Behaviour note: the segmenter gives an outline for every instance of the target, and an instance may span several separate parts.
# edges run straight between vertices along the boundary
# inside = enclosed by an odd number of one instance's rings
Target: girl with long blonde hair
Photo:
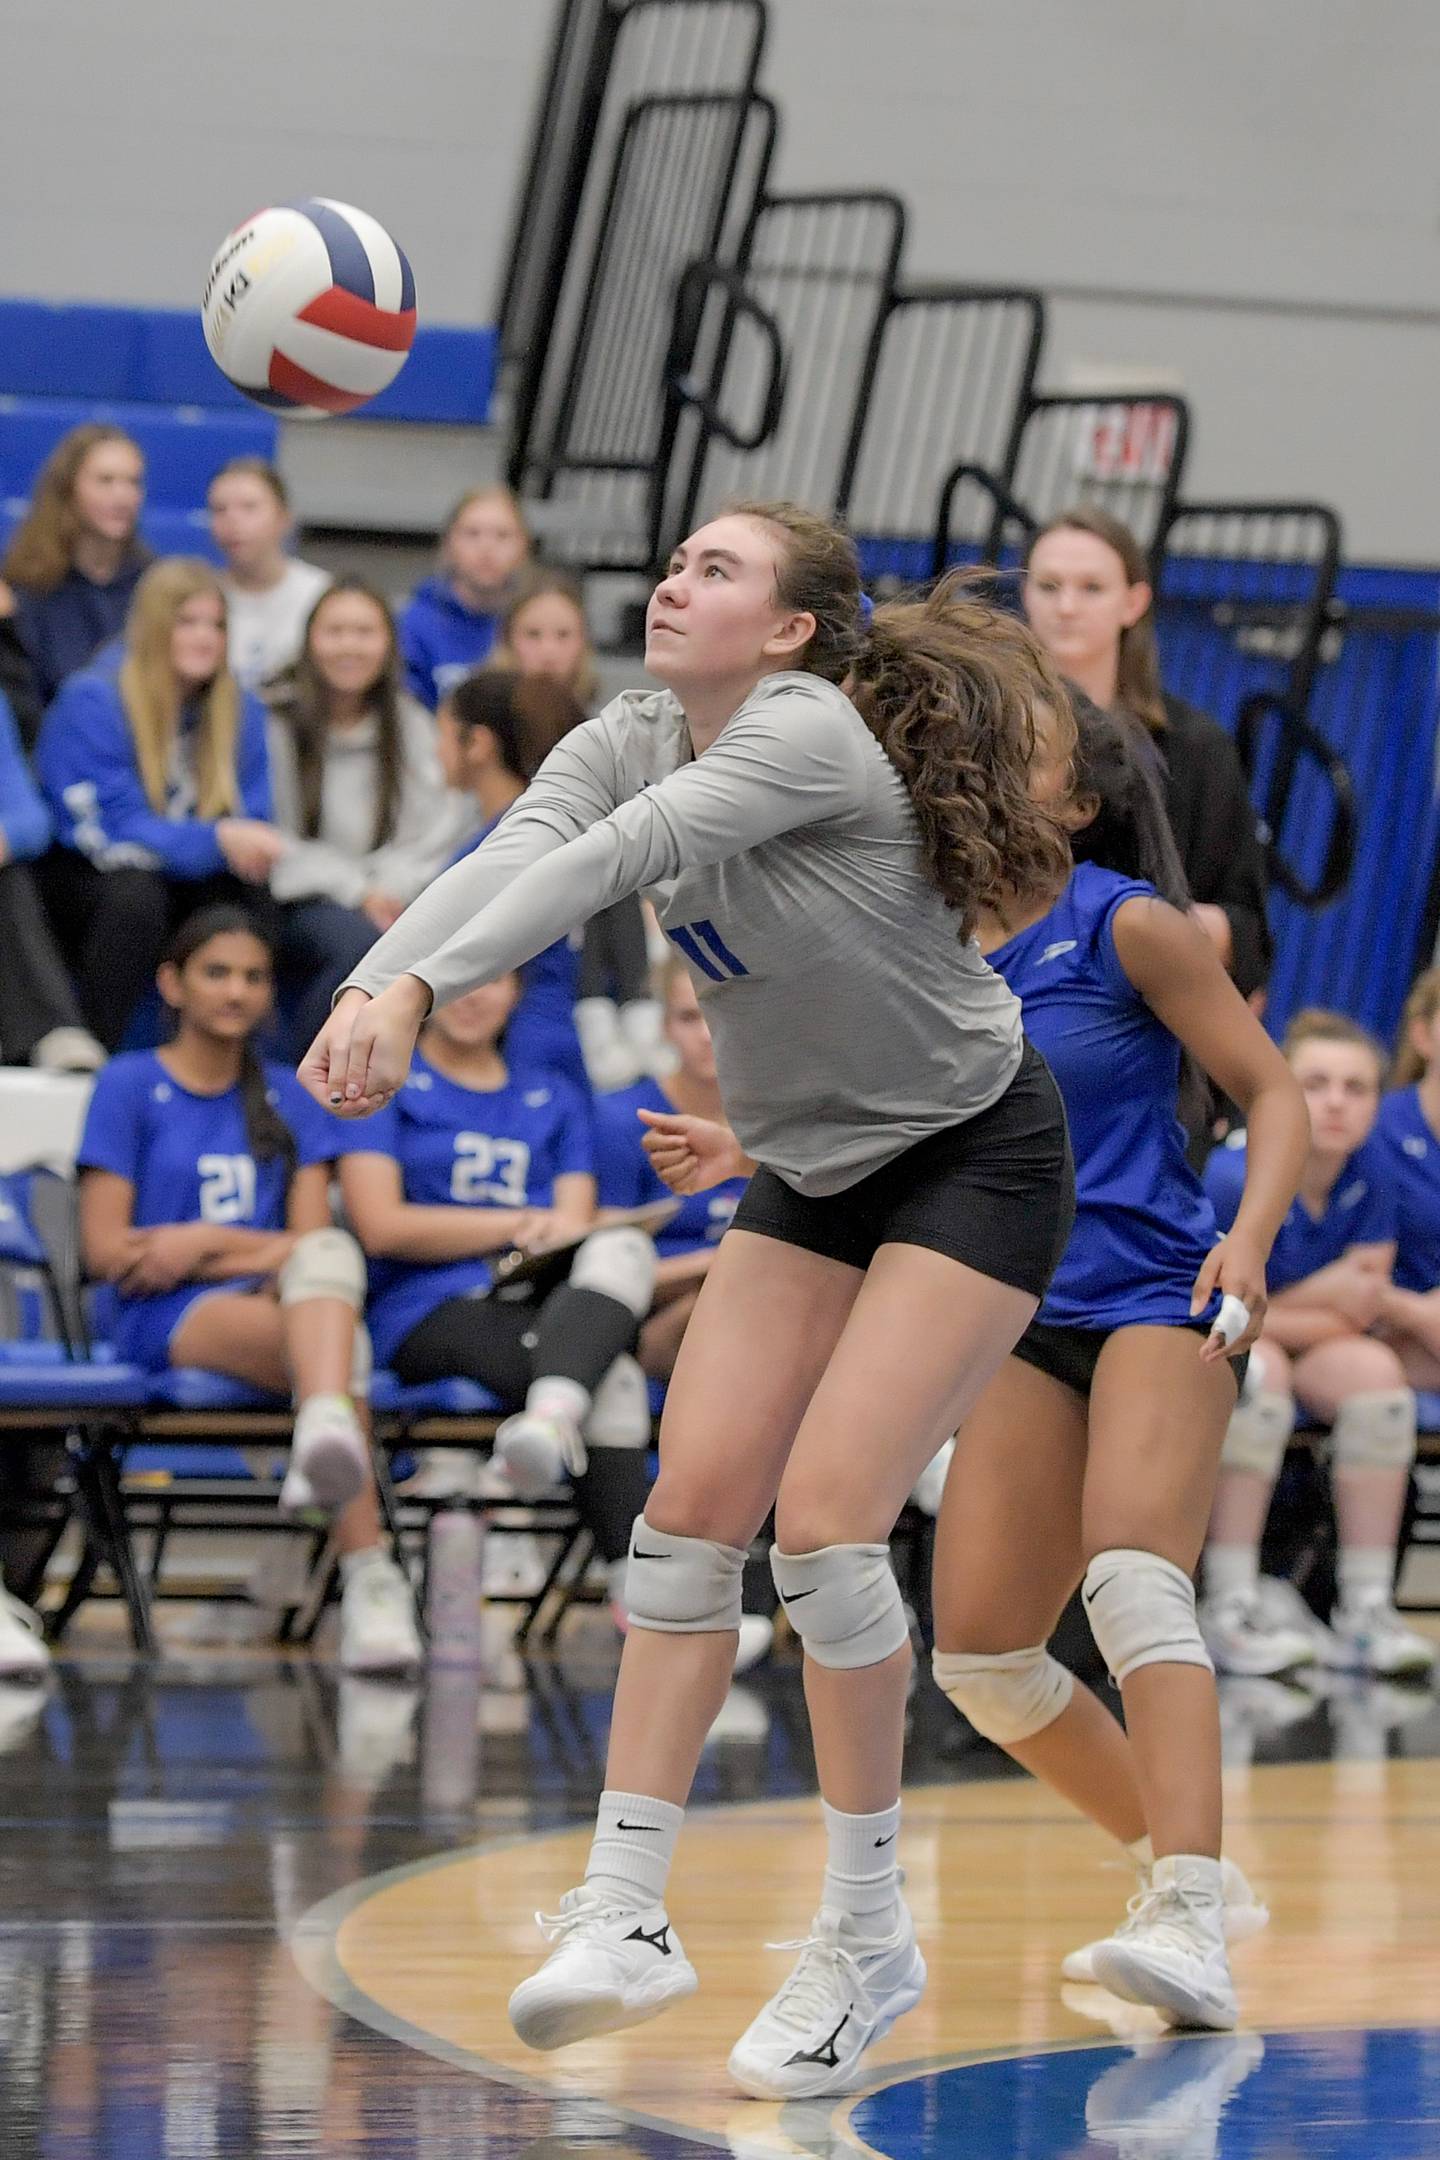
[[[289,843],[273,825],[264,708],[237,685],[226,664],[226,602],[214,570],[199,560],[167,558],[153,564],[137,586],[121,649],[68,679],[46,717],[37,751],[37,770],[55,822],[57,846],[45,863],[47,901],[60,938],[68,945],[86,1023],[107,1049],[117,1048],[174,925],[200,905],[237,898],[268,920],[270,872]]]
[[[70,431],[55,445],[36,479],[29,510],[12,537],[0,569],[0,613],[13,612],[42,706],[53,698],[65,677],[79,668],[120,631],[135,589],[150,557],[136,530],[144,499],[144,459],[139,447],[122,429],[106,423],[88,423]]]

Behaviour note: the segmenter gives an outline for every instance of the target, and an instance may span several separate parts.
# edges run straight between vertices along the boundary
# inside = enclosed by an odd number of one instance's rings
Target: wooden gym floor
[[[1433,2160],[1440,2152],[1440,1698],[1340,1680],[1312,1693],[1244,1682],[1225,1691],[1231,1852],[1256,1876],[1275,1912],[1269,1933],[1235,1952],[1245,2023],[1234,2038],[1163,2039],[1151,2016],[1058,1980],[1060,1954],[1113,1923],[1132,1884],[1100,1836],[962,1732],[928,1685],[914,1699],[904,1840],[909,1889],[932,1972],[927,1997],[876,2053],[857,2096],[781,2109],[745,2100],[724,2076],[729,2043],[787,1966],[761,1946],[804,1932],[822,1859],[797,1666],[782,1659],[745,1676],[707,1750],[671,1907],[702,1980],[700,1995],[648,2027],[547,2058],[519,2049],[504,2018],[505,1995],[541,1949],[530,1917],[578,1879],[601,1775],[613,1643],[602,1615],[572,1614],[557,1657],[526,1666],[497,1638],[487,1673],[439,1669],[419,1689],[339,1679],[320,1659],[171,1642],[152,1667],[131,1659],[110,1615],[84,1615],[47,1692],[0,1688],[0,2146],[2,2160],[274,2160],[347,2153],[419,2160],[675,2160],[704,2153],[1040,2160]]]

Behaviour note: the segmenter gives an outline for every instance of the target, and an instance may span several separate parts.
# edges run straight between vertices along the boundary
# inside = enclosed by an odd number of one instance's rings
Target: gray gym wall
[[[1436,390],[1440,380],[1440,9],[1433,0],[923,0],[774,0],[765,82],[783,110],[782,186],[889,185],[911,205],[911,275],[1032,281],[1053,296],[1048,386],[1093,383],[1108,374],[1183,386],[1198,413],[1190,493],[1320,495],[1343,510],[1353,558],[1440,562]],[[191,304],[218,237],[262,201],[317,191],[356,201],[389,223],[413,258],[422,310],[434,320],[483,322],[490,314],[551,13],[550,0],[418,0],[358,8],[349,0],[252,0],[241,10],[206,0],[5,0],[0,63],[0,293]]]

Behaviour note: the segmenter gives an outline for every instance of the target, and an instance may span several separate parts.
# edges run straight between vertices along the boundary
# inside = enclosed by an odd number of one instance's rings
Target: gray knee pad
[[[642,1514],[633,1525],[626,1577],[625,1602],[632,1625],[663,1632],[720,1632],[739,1629],[746,1550],[654,1529]]]
[[[934,1653],[932,1663],[936,1684],[979,1734],[1005,1748],[1023,1742],[1055,1722],[1069,1704],[1074,1691],[1074,1677],[1047,1652],[1044,1644],[1005,1653]]]
[[[1221,1468],[1246,1470],[1274,1482],[1278,1475],[1296,1421],[1295,1404],[1291,1396],[1261,1387],[1239,1403],[1229,1419],[1221,1454]]]
[[[1406,1470],[1415,1459],[1417,1424],[1415,1395],[1410,1388],[1357,1393],[1342,1403],[1333,1425],[1331,1437],[1332,1462],[1335,1468]]]
[[[335,1298],[348,1303],[357,1314],[364,1310],[367,1288],[366,1265],[360,1246],[350,1234],[334,1226],[305,1233],[300,1237],[276,1277],[280,1303],[287,1307],[315,1298]]]
[[[880,1663],[909,1642],[909,1629],[891,1564],[888,1544],[837,1545],[802,1554],[784,1554],[776,1545],[770,1554],[773,1578],[787,1616],[806,1651],[818,1663],[834,1669],[856,1669]]]
[[[648,1316],[653,1299],[657,1260],[652,1238],[632,1226],[597,1230],[585,1239],[575,1255],[568,1278],[571,1286],[597,1291],[626,1306],[638,1320]]]
[[[648,1446],[653,1432],[647,1382],[635,1358],[623,1354],[614,1361],[595,1390],[582,1433],[590,1446],[642,1449]]]
[[[1116,1684],[1122,1684],[1133,1672],[1151,1663],[1178,1663],[1214,1670],[1197,1626],[1195,1590],[1191,1579],[1177,1566],[1154,1553],[1132,1549],[1110,1549],[1097,1554],[1087,1568],[1081,1593],[1095,1641]]]

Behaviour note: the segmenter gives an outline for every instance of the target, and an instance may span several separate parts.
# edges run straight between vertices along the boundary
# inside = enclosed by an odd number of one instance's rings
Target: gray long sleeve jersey
[[[682,709],[672,693],[626,692],[563,740],[492,836],[434,883],[374,947],[347,984],[374,994],[406,972],[423,980],[439,1005],[519,965],[620,897],[642,890],[691,969],[714,1039],[722,1097],[741,1144],[804,1196],[838,1193],[934,1132],[983,1112],[1010,1084],[1022,1052],[1019,1002],[958,927],[925,875],[914,814],[904,783],[844,693],[816,676],[791,672],[765,678],[702,755],[695,757]]]

